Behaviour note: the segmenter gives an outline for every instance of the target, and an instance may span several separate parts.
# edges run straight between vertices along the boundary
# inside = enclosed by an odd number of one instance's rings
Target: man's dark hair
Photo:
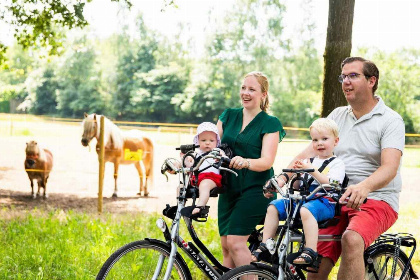
[[[365,58],[359,57],[346,57],[341,64],[341,70],[345,64],[351,63],[357,61],[359,61],[363,63],[363,73],[367,79],[371,77],[376,77],[376,81],[372,89],[373,93],[374,94],[377,89],[379,80],[379,70],[376,65],[372,61],[364,59]]]

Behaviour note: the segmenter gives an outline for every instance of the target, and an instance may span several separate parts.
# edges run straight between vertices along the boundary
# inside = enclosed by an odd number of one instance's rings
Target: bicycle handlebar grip
[[[194,149],[199,147],[199,145],[191,144],[187,144],[185,145],[181,145],[181,146],[176,148],[176,150],[181,150],[181,153],[185,154],[190,151],[192,151],[196,150]]]
[[[222,157],[221,159],[222,163],[225,163],[226,165],[230,165],[231,159],[227,157]]]
[[[282,172],[297,173],[310,173],[316,171],[313,169],[283,169]]]

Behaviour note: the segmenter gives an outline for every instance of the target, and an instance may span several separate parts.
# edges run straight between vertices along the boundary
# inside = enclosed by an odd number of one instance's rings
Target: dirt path
[[[25,152],[26,142],[32,139],[31,137],[6,137],[0,139],[0,207],[11,209],[16,211],[36,209],[52,210],[57,209],[93,212],[97,212],[98,174],[98,162],[96,153],[92,144],[91,149],[82,147],[79,137],[60,139],[48,137],[37,137],[37,142],[51,150],[54,156],[54,166],[47,185],[48,199],[38,198],[32,200],[30,182],[24,169]],[[161,212],[167,203],[173,206],[176,202],[175,193],[178,179],[176,175],[169,176],[169,182],[166,181],[166,177],[160,174],[160,166],[166,157],[178,157],[179,153],[172,147],[160,145],[155,146],[154,186],[147,197],[140,197],[136,195],[139,190],[139,180],[137,172],[133,165],[124,165],[120,166],[118,182],[119,192],[119,198],[111,198],[114,189],[113,168],[112,163],[107,163],[105,169],[103,211],[112,213],[138,211]],[[217,200],[213,197],[210,201],[211,215],[216,216]]]

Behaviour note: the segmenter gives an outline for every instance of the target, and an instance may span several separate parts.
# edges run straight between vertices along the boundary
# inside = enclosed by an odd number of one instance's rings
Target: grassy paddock
[[[17,213],[8,209],[1,209],[0,214],[0,242],[4,245],[0,247],[0,279],[94,279],[101,266],[110,254],[118,248],[127,243],[147,237],[162,239],[162,234],[155,225],[158,214],[106,214],[102,215],[73,212],[66,212],[59,210],[48,212],[38,210]],[[399,220],[388,232],[412,232],[419,241],[420,234],[414,230],[420,227],[415,205],[405,205],[401,211]],[[221,252],[217,230],[217,222],[212,218],[206,223],[196,224],[196,230],[203,241],[216,256],[221,260]],[[416,271],[420,273],[420,256],[417,251],[413,263]],[[193,273],[193,279],[205,279],[199,270],[195,269]],[[186,228],[181,228],[181,235],[188,241]],[[190,268],[194,267],[192,261],[186,259]],[[330,279],[335,279],[334,274]]]

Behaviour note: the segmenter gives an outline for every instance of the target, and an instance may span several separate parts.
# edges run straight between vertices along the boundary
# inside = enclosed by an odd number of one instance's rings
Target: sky
[[[106,0],[95,0],[86,4],[84,14],[90,25],[92,35],[104,38],[117,31],[121,26],[123,21],[135,22],[136,11],[142,11],[146,24],[152,28],[168,36],[174,35],[177,31],[176,27],[179,22],[189,23],[189,31],[198,46],[203,45],[207,30],[205,27],[208,22],[208,11],[211,7],[216,15],[221,16],[228,12],[234,0],[175,0],[179,8],[168,7],[162,12],[164,0],[132,0],[133,6],[130,12],[125,11],[119,7],[120,4]],[[420,48],[420,18],[417,14],[420,10],[420,0],[356,0],[353,28],[353,48],[364,47],[375,47],[381,50],[390,51],[404,47]],[[322,52],[325,46],[328,15],[328,0],[313,0],[309,10],[311,17],[316,24],[315,35],[317,49]],[[304,0],[283,0],[287,9],[284,16],[285,34],[286,38],[293,38],[294,34],[302,23],[302,18],[304,17],[302,5]],[[11,32],[0,24],[0,41],[7,44],[11,43]]]
[[[389,51],[404,47],[420,48],[420,18],[417,14],[420,10],[420,0],[356,0],[353,27],[353,47],[375,47],[382,50]],[[163,13],[161,11],[163,0],[131,0],[134,4],[133,9],[142,11],[147,25],[165,34],[170,35],[175,33],[177,22],[181,21],[190,23],[192,33],[199,43],[204,40],[205,34],[204,27],[208,20],[207,12],[211,7],[217,15],[223,16],[229,9],[234,0],[176,0],[178,8],[167,7]],[[87,9],[85,15],[91,19],[92,26],[100,37],[118,29],[118,22],[115,17],[118,4],[112,3],[108,0],[94,0]],[[317,48],[323,51],[325,45],[328,16],[328,0],[313,0],[309,11],[316,25],[315,35],[317,39]],[[287,9],[284,20],[286,36],[293,37],[293,33],[297,30],[302,23],[303,11],[303,0],[284,0]]]

